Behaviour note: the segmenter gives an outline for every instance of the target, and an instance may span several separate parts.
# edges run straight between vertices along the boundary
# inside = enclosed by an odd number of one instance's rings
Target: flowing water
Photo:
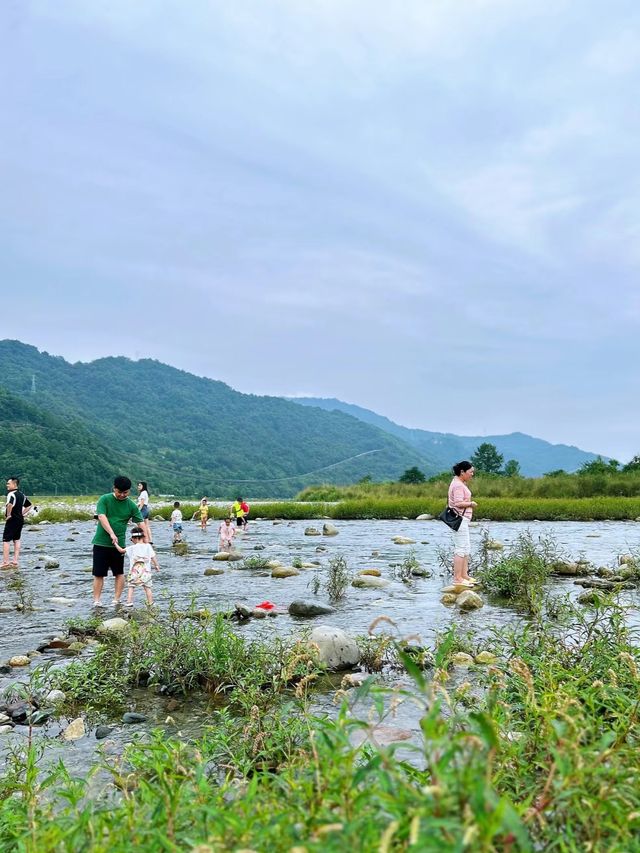
[[[254,520],[246,533],[237,537],[236,545],[247,557],[258,554],[288,565],[297,557],[306,562],[319,561],[317,569],[303,569],[298,576],[274,580],[267,571],[241,569],[242,563],[212,563],[211,556],[217,549],[217,521],[203,534],[196,522],[185,523],[185,537],[189,547],[188,555],[178,556],[172,551],[170,524],[153,522],[153,534],[161,572],[154,576],[154,597],[161,612],[172,599],[178,608],[187,608],[195,597],[198,607],[228,611],[239,601],[251,607],[267,599],[285,611],[291,600],[307,598],[328,603],[322,590],[316,598],[309,587],[316,572],[324,583],[330,557],[338,554],[347,558],[349,573],[376,567],[390,582],[385,589],[357,589],[350,587],[331,615],[299,620],[285,612],[273,619],[253,620],[236,628],[240,634],[261,639],[295,633],[323,623],[346,629],[351,635],[364,634],[374,619],[384,614],[396,623],[399,636],[418,635],[425,644],[431,643],[435,633],[454,623],[473,628],[476,635],[489,637],[491,626],[502,626],[527,618],[512,606],[487,599],[483,609],[466,614],[440,604],[441,588],[450,582],[451,573],[439,564],[438,549],[450,548],[450,532],[439,521],[337,521],[338,536],[305,536],[305,527],[322,525],[311,521],[278,522]],[[41,525],[24,529],[20,575],[36,610],[22,613],[15,610],[16,593],[9,588],[15,570],[0,573],[0,609],[0,658],[0,663],[36,648],[45,639],[64,632],[66,619],[91,615],[91,543],[95,522]],[[472,527],[472,545],[478,542],[483,528],[507,547],[526,529],[536,536],[550,536],[570,559],[585,558],[597,566],[616,566],[618,555],[639,549],[640,524],[629,522],[542,522],[504,523],[492,522]],[[167,731],[195,732],[207,722],[212,707],[206,697],[191,697],[169,713],[166,699],[142,690],[135,698],[136,709],[149,714],[149,725],[164,725]],[[400,563],[410,551],[433,576],[413,579],[408,585],[394,579],[393,563]],[[86,764],[97,743],[91,737],[62,747],[66,761],[80,768]],[[141,727],[119,727],[105,747],[117,752]],[[550,581],[551,590],[576,596],[581,590],[570,577]],[[105,583],[103,619],[117,615],[111,604],[114,583],[110,576]],[[622,600],[630,606],[630,620],[636,623],[640,596],[634,590],[623,594]],[[0,678],[0,692],[27,675],[25,670],[16,670]],[[26,728],[20,727],[2,740],[3,744],[24,736]],[[212,565],[224,568],[224,575],[204,576],[204,569]],[[45,554],[59,560],[60,568],[44,569]],[[416,540],[414,545],[394,545],[393,536],[403,536]],[[329,707],[332,694],[318,695],[318,707]],[[47,726],[46,737],[55,736],[60,727],[55,723]],[[141,590],[136,592],[136,608],[144,607]]]

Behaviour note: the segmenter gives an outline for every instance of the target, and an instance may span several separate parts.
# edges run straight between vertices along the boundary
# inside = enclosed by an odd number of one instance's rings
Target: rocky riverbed
[[[204,534],[196,523],[185,524],[186,553],[177,554],[170,544],[170,525],[156,521],[152,527],[161,570],[154,580],[154,593],[160,613],[172,603],[182,610],[193,605],[213,611],[240,612],[237,631],[260,638],[298,633],[324,624],[342,629],[352,636],[366,633],[373,620],[385,615],[397,625],[397,636],[416,636],[428,644],[436,632],[453,623],[472,628],[477,637],[489,636],[491,627],[527,618],[517,609],[480,593],[483,606],[479,610],[443,605],[442,596],[450,581],[450,572],[442,566],[441,553],[451,545],[447,527],[430,520],[336,522],[333,529],[309,521],[281,522],[255,520],[237,539],[236,548],[247,558],[259,556],[273,562],[269,567],[247,568],[244,560],[213,560],[217,548],[216,525]],[[32,525],[25,530],[21,570],[4,570],[0,576],[0,636],[1,692],[23,680],[51,653],[45,646],[54,636],[64,636],[67,619],[91,616],[91,544],[94,522]],[[640,524],[618,522],[580,523],[478,523],[472,534],[477,541],[486,527],[497,548],[509,545],[524,530],[554,538],[570,561],[583,560],[616,572],[620,555],[635,551],[640,540]],[[196,696],[175,702],[140,690],[133,704],[145,720],[117,719],[109,733],[107,749],[120,750],[126,741],[149,726],[162,725],[169,731],[195,732],[206,723],[212,700]],[[332,602],[324,588],[330,560],[338,555],[346,559],[348,583],[344,597]],[[570,576],[551,580],[551,589],[576,597],[585,590]],[[129,614],[107,604],[112,599],[112,580],[108,579],[103,599],[107,605],[99,614],[104,620]],[[630,588],[620,594],[629,606],[629,620],[637,621],[638,592]],[[318,707],[329,706],[333,689],[341,683],[337,675],[318,695]],[[49,723],[47,736],[63,735],[71,720]],[[66,655],[91,653],[89,648],[51,650],[59,663]],[[414,572],[403,582],[400,567],[409,554],[414,557]],[[409,730],[414,723],[410,713],[399,712],[398,724]],[[81,766],[88,745],[80,747],[80,737],[74,753]],[[136,593],[136,614],[144,610],[142,594]],[[11,739],[20,735],[20,726],[4,732]],[[267,603],[260,613],[255,605]]]

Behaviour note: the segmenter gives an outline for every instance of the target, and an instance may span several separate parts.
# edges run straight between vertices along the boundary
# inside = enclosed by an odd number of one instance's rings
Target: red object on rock
[[[256,609],[270,610],[275,609],[276,605],[269,601],[265,601],[261,603],[256,605]]]

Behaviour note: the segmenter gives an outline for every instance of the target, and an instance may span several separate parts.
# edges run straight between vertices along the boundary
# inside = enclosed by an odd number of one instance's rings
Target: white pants
[[[467,557],[471,554],[469,523],[469,519],[464,517],[458,531],[453,531],[454,556],[458,557]]]

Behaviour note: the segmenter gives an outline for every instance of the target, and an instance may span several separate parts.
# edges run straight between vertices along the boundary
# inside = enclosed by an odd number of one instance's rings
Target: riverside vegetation
[[[164,623],[131,624],[128,632],[62,671],[38,670],[25,690],[35,695],[58,685],[68,694],[63,712],[99,719],[129,703],[131,687],[142,684],[180,696],[202,688],[226,697],[201,736],[184,740],[159,730],[128,746],[122,756],[103,755],[83,777],[74,777],[61,762],[47,764],[45,743],[31,735],[11,753],[0,786],[0,849],[29,852],[90,850],[99,853],[192,849],[205,853],[233,850],[310,851],[524,851],[639,850],[640,806],[637,753],[640,736],[638,648],[621,607],[611,603],[583,611],[557,599],[542,602],[538,616],[515,629],[495,631],[489,655],[472,635],[446,630],[419,664],[401,639],[377,634],[385,618],[377,619],[366,640],[369,656],[405,669],[410,681],[392,690],[368,681],[358,689],[338,689],[334,718],[312,713],[310,686],[322,676],[312,651],[302,643],[253,644],[237,637],[224,619],[195,610],[182,614],[171,612]],[[378,745],[401,703],[411,703],[420,724],[411,743]],[[77,632],[92,632],[92,623],[75,625]]]
[[[251,504],[251,518],[295,520],[327,518],[337,520],[389,519],[414,518],[424,513],[436,516],[441,512],[446,502],[446,491],[441,490],[440,497],[421,496],[418,487],[408,486],[405,494],[397,496],[348,498],[336,502],[306,501],[285,501]],[[479,490],[474,490],[474,496],[481,502],[478,512],[482,518],[495,521],[566,520],[584,521],[601,520],[630,520],[640,517],[640,497],[543,498],[539,497],[526,498],[512,497],[493,498],[483,497]],[[34,521],[58,522],[88,520],[93,517],[93,512],[85,506],[79,507],[77,498],[64,503],[59,499],[35,498],[41,510]],[[172,511],[172,503],[160,506],[152,505],[152,515],[167,521]],[[189,518],[200,507],[197,502],[184,502],[181,508],[185,518]],[[210,505],[210,519],[223,519],[228,513],[227,508]],[[333,495],[332,490],[325,494]]]

